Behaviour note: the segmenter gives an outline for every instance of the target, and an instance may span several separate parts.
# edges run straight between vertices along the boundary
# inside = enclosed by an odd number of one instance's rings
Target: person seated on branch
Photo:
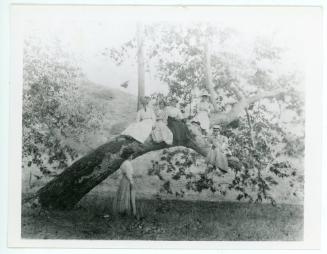
[[[192,120],[193,123],[196,123],[200,125],[201,129],[204,134],[208,134],[209,133],[210,125],[210,121],[209,117],[210,113],[213,109],[213,107],[209,100],[209,95],[205,90],[201,95],[201,99],[199,103],[196,105],[195,112],[195,116]]]
[[[166,109],[166,104],[164,100],[160,100],[159,103],[159,109],[155,112],[156,114],[156,122],[153,127],[153,129],[151,134],[153,141],[157,143],[164,142],[169,145],[172,145],[173,141],[173,134],[169,128],[167,126],[167,119],[168,117]]]
[[[130,136],[141,143],[144,143],[149,137],[152,131],[152,129],[156,121],[156,117],[154,112],[153,110],[149,105],[149,98],[147,97],[141,97],[140,100],[141,108],[137,113],[136,122],[133,123],[128,126],[122,133],[122,135]]]
[[[191,135],[191,134],[186,124],[182,121],[183,119],[183,115],[179,108],[177,106],[178,100],[175,98],[171,98],[169,102],[169,106],[166,108],[168,129],[169,128],[173,134],[173,144],[178,145],[183,145],[190,139]]]
[[[221,128],[219,125],[214,125],[212,134],[208,139],[211,145],[211,147],[208,154],[206,158],[206,162],[214,166],[222,171],[222,172],[227,173],[228,169],[228,161],[226,155],[226,153],[230,155],[230,152],[228,146],[228,139],[227,137],[220,134]]]

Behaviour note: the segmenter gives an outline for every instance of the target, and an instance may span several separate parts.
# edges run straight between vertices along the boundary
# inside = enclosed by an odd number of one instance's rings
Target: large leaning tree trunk
[[[142,144],[129,137],[121,136],[115,137],[106,144],[102,145],[85,156],[76,161],[59,175],[37,191],[35,195],[38,199],[42,207],[52,209],[59,209],[63,210],[72,209],[78,203],[80,199],[97,185],[117,170],[118,170],[123,160],[119,155],[124,147],[131,147],[134,152],[134,157],[137,157],[148,152],[157,150],[169,147],[163,143],[158,144],[148,141]],[[212,116],[212,122],[219,124],[227,124],[237,119],[247,106],[251,103],[264,97],[272,97],[280,92],[274,93],[267,93],[246,99],[242,99],[239,103],[235,104],[229,113],[217,113]],[[172,146],[180,145],[194,150],[204,156],[206,156],[209,150],[209,146],[198,127],[187,122],[187,125],[192,135],[184,144],[173,144]],[[229,166],[236,167],[238,162],[229,160]]]

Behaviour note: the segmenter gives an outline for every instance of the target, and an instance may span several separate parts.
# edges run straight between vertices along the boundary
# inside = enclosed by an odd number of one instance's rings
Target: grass
[[[82,200],[77,208],[71,211],[45,211],[35,208],[23,206],[22,215],[22,238],[37,239],[101,239],[124,240],[191,240],[240,241],[267,240],[298,241],[302,240],[303,230],[303,207],[299,205],[279,205],[275,207],[268,204],[257,204],[222,202],[159,200],[138,200],[138,210],[142,218],[138,220],[126,217],[116,217],[112,214],[111,205],[111,197],[106,200],[89,195]]]

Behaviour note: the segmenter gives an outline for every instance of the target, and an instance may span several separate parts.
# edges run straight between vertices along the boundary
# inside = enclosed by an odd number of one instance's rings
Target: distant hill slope
[[[105,114],[103,120],[103,129],[99,132],[89,138],[90,142],[88,146],[95,148],[108,140],[112,136],[120,134],[127,126],[129,124],[134,121],[136,117],[137,101],[137,97],[131,94],[121,91],[117,89],[110,88],[90,82],[84,82],[81,87],[85,95],[89,101],[96,105],[104,108]]]

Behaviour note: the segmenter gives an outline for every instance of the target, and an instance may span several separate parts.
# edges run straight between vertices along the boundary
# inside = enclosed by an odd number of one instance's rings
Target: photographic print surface
[[[309,48],[315,46],[312,16],[306,8],[212,7],[108,7],[93,9],[89,7],[47,7],[36,6],[20,19],[22,60],[22,87],[21,200],[21,239],[104,240],[203,241],[304,241],[305,141],[306,70]]]

